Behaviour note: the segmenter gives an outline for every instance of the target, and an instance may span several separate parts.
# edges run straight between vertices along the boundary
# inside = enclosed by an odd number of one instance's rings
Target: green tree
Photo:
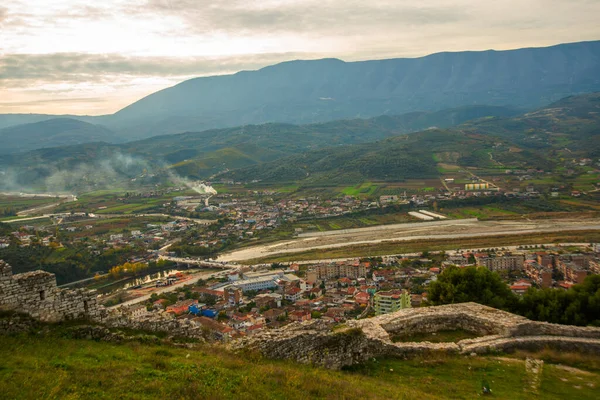
[[[429,287],[428,294],[429,301],[435,305],[468,302],[475,302],[497,308],[502,309],[511,309],[519,299],[502,280],[498,274],[483,267],[474,267],[460,268],[452,266],[443,271],[438,277],[437,281],[431,283]]]

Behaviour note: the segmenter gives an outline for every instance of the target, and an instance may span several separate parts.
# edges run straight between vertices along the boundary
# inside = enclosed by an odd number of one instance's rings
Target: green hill
[[[153,181],[167,179],[167,170],[194,179],[208,179],[217,176],[234,180],[276,182],[303,181],[307,184],[359,183],[369,180],[397,181],[438,177],[439,163],[478,168],[539,168],[552,171],[559,159],[600,156],[599,93],[566,98],[547,107],[514,116],[514,110],[496,107],[466,107],[431,113],[414,113],[397,116],[384,116],[368,119],[344,120],[312,125],[266,124],[163,136],[117,145],[99,143],[42,149],[22,154],[0,156],[0,171],[6,169],[4,182],[16,182],[21,185],[54,182],[56,189],[66,181],[71,189],[83,181],[83,187],[100,188],[95,182],[104,183],[152,177]]]
[[[284,157],[330,146],[369,142],[424,129],[433,126],[443,127],[462,122],[468,118],[513,115],[517,112],[513,109],[504,107],[473,106],[430,113],[421,112],[397,116],[384,116],[373,118],[336,121],[320,124],[303,125],[277,124],[250,125],[240,127],[160,136],[119,145],[111,145],[104,143],[95,143],[39,149],[23,154],[0,155],[0,169],[11,169],[12,178],[5,180],[17,187],[30,184],[42,184],[45,179],[67,171],[72,175],[78,171],[85,175],[86,187],[91,183],[92,177],[103,182],[119,174],[128,179],[138,176],[142,170],[158,172],[169,168],[181,175],[199,179],[207,178],[216,173],[273,161]],[[73,176],[73,181],[80,180]]]
[[[2,146],[0,146],[0,154],[6,154],[22,152],[42,148],[66,146],[100,141],[111,142],[117,142],[122,141],[118,135],[104,127],[69,118],[55,118],[33,123],[13,126],[0,129],[0,142],[2,142]]]

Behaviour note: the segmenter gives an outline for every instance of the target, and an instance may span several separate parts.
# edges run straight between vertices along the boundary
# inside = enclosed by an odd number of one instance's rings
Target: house
[[[355,302],[358,304],[362,306],[366,306],[369,302],[370,298],[370,295],[366,292],[358,292],[354,297]]]
[[[373,277],[372,279],[376,282],[380,282],[393,278],[395,274],[395,271],[391,270],[377,270],[373,272]]]
[[[275,293],[265,293],[258,295],[253,299],[257,307],[261,308],[266,307],[275,308],[281,306],[281,301],[283,297],[282,295]]]
[[[236,313],[234,313],[231,317],[229,324],[231,326],[235,329],[239,331],[243,331],[248,327],[252,325],[251,319],[249,316]]]
[[[197,300],[193,300],[189,299],[191,300],[183,300],[176,303],[166,308],[166,312],[178,315],[185,313],[189,311],[190,306],[199,304]]]
[[[510,287],[511,291],[516,294],[521,295],[523,295],[532,285],[531,283],[526,280],[521,280],[514,282]]]
[[[311,320],[311,312],[307,310],[296,310],[298,311],[294,311],[289,314],[289,319],[293,321],[301,322]]]
[[[251,336],[256,333],[260,332],[265,329],[264,325],[260,324],[254,324],[256,325],[249,326],[246,330],[246,335]]]
[[[143,304],[137,304],[132,306],[127,310],[127,314],[133,319],[139,319],[145,316],[149,313],[146,306]]]
[[[284,316],[286,314],[285,310],[281,309],[269,309],[263,313],[263,316],[269,321],[276,321],[279,317]]]
[[[157,310],[163,310],[165,309],[165,305],[163,305],[169,301],[165,299],[160,299],[153,302],[153,308]]]
[[[303,293],[301,289],[297,287],[292,287],[285,292],[284,298],[289,301],[295,302],[302,298]]]
[[[232,339],[234,332],[233,328],[206,317],[202,316],[200,317],[196,317],[192,319],[194,323],[206,329],[211,334],[213,338],[227,342]]]

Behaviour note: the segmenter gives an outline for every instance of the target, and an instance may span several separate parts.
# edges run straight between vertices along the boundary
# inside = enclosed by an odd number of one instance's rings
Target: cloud
[[[133,100],[191,77],[226,74],[261,67],[290,59],[341,58],[348,61],[385,58],[422,56],[441,51],[481,50],[544,46],[565,42],[600,39],[600,27],[596,19],[600,12],[600,0],[504,0],[500,2],[468,0],[162,0],[106,0],[95,2],[87,0],[38,0],[33,8],[28,0],[8,0],[0,5],[0,100],[0,112],[20,110],[16,104],[28,104],[20,111],[27,112],[71,111],[49,102],[54,97],[79,99],[104,97],[106,102],[89,102],[89,112],[112,112]]]
[[[53,53],[55,54],[8,54],[0,59],[0,87],[15,84],[19,86],[28,86],[27,81],[34,82],[41,80],[48,82],[94,82],[113,81],[115,75],[150,77],[154,76],[171,77],[178,77],[199,76],[231,73],[246,69],[255,69],[280,61],[298,58],[312,58],[310,54],[293,53],[256,54],[226,57],[188,57],[184,58],[172,57],[129,57],[117,54]]]
[[[186,28],[198,33],[214,32],[212,31],[255,34],[259,32],[277,33],[288,32],[307,34],[333,34],[346,32],[361,33],[366,28],[378,27],[423,26],[434,24],[444,24],[469,19],[469,15],[462,9],[439,2],[430,6],[424,5],[420,2],[377,0],[366,2],[362,0],[319,0],[274,2],[270,1],[252,2],[236,0],[225,0],[206,2],[201,2],[194,0],[149,0],[140,11],[145,13],[176,16],[182,18],[186,23]]]

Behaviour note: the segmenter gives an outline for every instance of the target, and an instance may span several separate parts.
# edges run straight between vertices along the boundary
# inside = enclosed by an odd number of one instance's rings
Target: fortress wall
[[[104,313],[104,308],[98,304],[95,292],[81,289],[71,290],[62,290],[57,287],[55,275],[44,271],[35,271],[21,274],[13,275],[11,266],[0,260],[0,308],[25,313],[38,320],[48,322],[56,322],[65,320],[85,318],[93,320],[102,320]]]

